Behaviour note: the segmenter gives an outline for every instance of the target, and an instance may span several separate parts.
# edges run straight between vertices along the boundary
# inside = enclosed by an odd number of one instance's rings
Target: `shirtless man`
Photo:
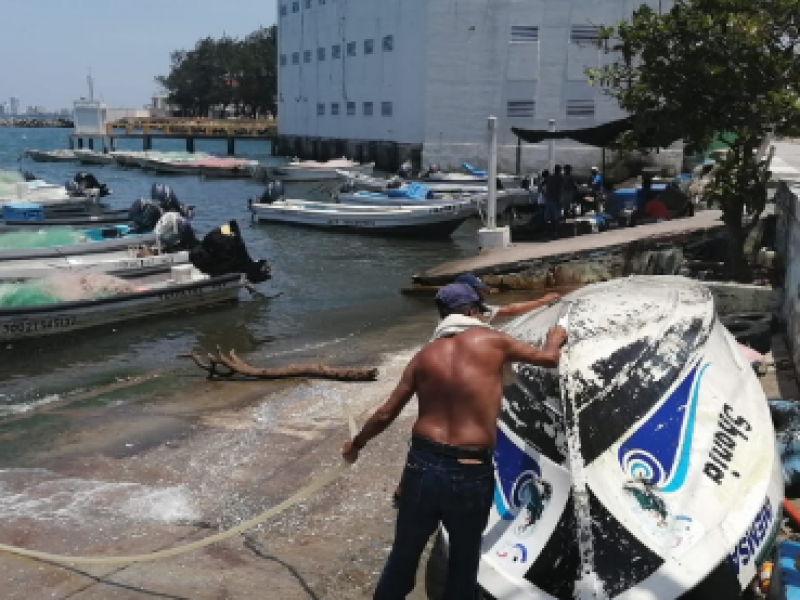
[[[560,360],[560,349],[567,337],[563,327],[549,330],[544,348],[537,349],[489,328],[475,327],[452,337],[442,338],[428,344],[411,360],[387,402],[376,411],[353,440],[344,444],[343,457],[353,463],[367,442],[382,432],[392,423],[416,393],[420,414],[413,428],[411,444],[403,476],[403,485],[393,547],[374,595],[375,600],[403,599],[413,590],[419,559],[427,541],[441,523],[448,532],[450,550],[445,600],[465,600],[473,597],[476,585],[482,535],[492,505],[494,486],[492,456],[496,433],[496,423],[502,398],[501,371],[505,363],[518,362],[554,368]],[[452,284],[442,289],[455,292],[440,294],[443,308],[450,313],[481,318],[481,299],[471,287],[461,284]]]

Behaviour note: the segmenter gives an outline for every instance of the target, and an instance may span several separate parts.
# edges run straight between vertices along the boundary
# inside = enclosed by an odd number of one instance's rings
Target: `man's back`
[[[474,328],[453,337],[439,339],[429,344],[416,355],[411,364],[414,390],[418,396],[419,416],[414,428],[414,433],[439,442],[457,446],[494,446],[496,423],[502,397],[502,369],[505,362],[522,361],[548,365],[557,361],[557,353],[554,358],[542,351],[517,341],[502,333],[487,328]]]
[[[414,380],[419,406],[419,417],[413,433],[444,443],[462,446],[493,446],[495,423],[502,395],[501,372],[505,356],[502,346],[502,334],[488,329],[475,328],[455,336],[437,340],[427,345],[414,360]]]

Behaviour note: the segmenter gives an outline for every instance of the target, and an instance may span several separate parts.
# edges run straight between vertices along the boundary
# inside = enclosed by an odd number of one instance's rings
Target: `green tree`
[[[268,112],[274,115],[276,111],[277,77],[277,28],[273,26],[259,29],[241,40],[225,36],[217,40],[209,38],[199,40],[192,51],[179,50],[171,53],[170,74],[156,77],[156,81],[168,92],[170,102],[180,108],[182,114],[186,116],[206,116],[212,108],[223,112],[232,107],[236,116],[263,116]]]
[[[796,0],[678,0],[670,11],[661,15],[645,5],[636,10],[630,20],[602,30],[601,41],[609,53],[615,53],[615,62],[589,73],[634,119],[634,129],[621,141],[627,148],[646,147],[654,139],[668,140],[683,139],[689,149],[705,149],[720,132],[725,132],[729,151],[705,197],[721,207],[731,246],[728,264],[729,277],[742,280],[748,276],[742,248],[747,234],[758,220],[766,204],[766,161],[758,159],[757,150],[770,134],[789,134],[800,130],[800,3]]]

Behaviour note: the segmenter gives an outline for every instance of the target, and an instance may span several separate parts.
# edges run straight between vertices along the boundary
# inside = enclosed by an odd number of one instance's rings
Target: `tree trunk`
[[[747,263],[744,257],[744,253],[745,233],[742,222],[742,216],[743,206],[738,202],[733,202],[734,205],[724,211],[724,218],[728,234],[728,243],[729,251],[727,261],[727,275],[729,279],[740,282],[749,282],[749,271]]]

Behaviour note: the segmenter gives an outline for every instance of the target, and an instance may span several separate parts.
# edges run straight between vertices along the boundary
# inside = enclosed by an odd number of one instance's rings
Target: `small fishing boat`
[[[94,298],[32,305],[0,308],[0,342],[12,342],[30,338],[69,332],[129,320],[138,320],[143,317],[193,309],[220,303],[236,301],[245,282],[244,276],[237,273],[213,277],[203,274],[191,265],[179,265],[164,273],[133,279],[124,280],[124,285],[116,283],[110,293],[102,274],[74,273],[71,277],[80,277],[79,286],[96,288],[101,293]],[[39,286],[38,295],[46,294],[46,279],[12,285],[21,286]],[[7,299],[15,291],[5,290]],[[28,289],[28,297],[38,293]],[[99,280],[99,285],[93,283],[93,279]],[[19,297],[24,292],[15,292]]]
[[[421,184],[413,183],[406,188],[395,190],[389,190],[385,193],[366,192],[340,193],[334,197],[337,203],[356,206],[393,206],[397,207],[406,206],[410,207],[429,206],[434,206],[444,203],[466,202],[475,207],[477,211],[485,212],[487,208],[487,194],[468,194],[430,193],[419,195],[413,191],[416,186],[426,187]],[[498,192],[496,199],[496,214],[501,215],[507,211],[511,205],[511,198],[502,192]]]
[[[201,167],[197,164],[197,160],[192,158],[164,158],[150,157],[140,159],[140,163],[144,169],[153,171],[158,174],[177,175],[198,175]]]
[[[81,230],[61,228],[48,228],[0,234],[0,261],[27,259],[45,259],[106,252],[113,250],[122,250],[143,245],[156,243],[156,234],[152,233],[139,234],[133,233],[130,227],[125,225],[112,225],[108,226]]]
[[[447,238],[467,219],[476,213],[472,202],[459,202],[437,203],[431,206],[361,206],[287,199],[267,203],[250,201],[249,206],[254,218],[260,221],[276,222],[343,232],[428,239]]]
[[[259,165],[258,161],[233,158],[206,158],[196,161],[199,168],[200,175],[206,178],[251,178],[253,169]]]
[[[43,151],[30,149],[25,151],[25,155],[35,162],[77,162],[78,158],[73,150],[65,150]]]
[[[116,226],[122,226],[128,224],[130,219],[128,210],[110,210],[95,214],[83,211],[70,212],[62,211],[51,213],[46,212],[43,218],[37,220],[19,219],[12,218],[0,220],[0,232],[25,231],[36,231],[49,228],[69,228],[73,229]]]
[[[114,157],[107,153],[102,153],[87,149],[79,149],[74,151],[75,156],[80,164],[101,166],[114,163],[115,161]]]
[[[701,283],[681,277],[632,277],[582,288],[553,305],[516,319],[504,331],[523,341],[540,345],[550,327],[560,323],[570,332],[558,370],[515,364],[517,383],[505,386],[495,452],[496,493],[483,543],[479,585],[497,600],[589,599],[670,600],[681,598],[738,598],[756,574],[780,529],[784,482],[769,410],[761,385],[734,339],[716,317],[713,296]]]
[[[87,271],[100,272],[123,278],[137,277],[170,271],[173,266],[189,263],[189,252],[185,250],[171,253],[161,252],[153,245],[143,244],[129,249],[70,256],[52,256],[44,258],[5,259],[0,262],[0,282],[16,282],[47,277],[55,273]]]
[[[267,179],[281,181],[319,181],[339,178],[337,171],[357,172],[370,175],[374,169],[374,163],[362,164],[343,158],[325,162],[293,160],[285,165],[275,166],[264,166],[254,169],[254,177],[258,179]]]

